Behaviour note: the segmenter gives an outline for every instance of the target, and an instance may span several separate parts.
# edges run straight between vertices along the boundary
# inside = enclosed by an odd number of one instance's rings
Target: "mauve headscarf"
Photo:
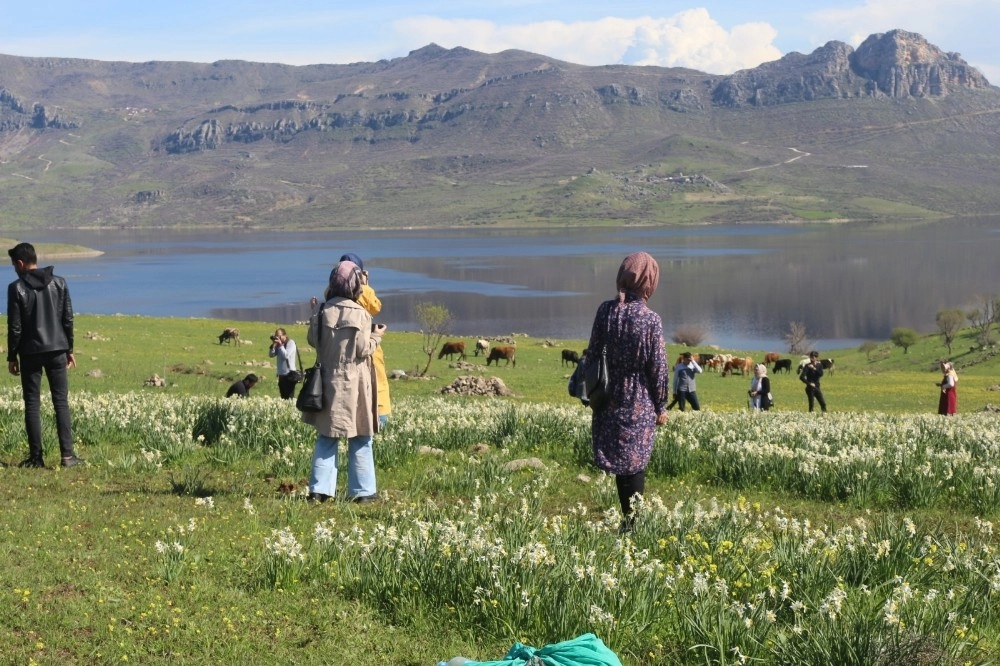
[[[355,301],[360,297],[362,289],[361,270],[356,264],[350,261],[340,261],[330,273],[328,286],[324,296],[328,300],[333,297],[344,297]]]
[[[657,288],[659,276],[659,267],[654,258],[646,252],[637,252],[627,256],[623,261],[619,269],[616,281],[619,302],[624,302],[626,293],[630,293],[647,301]]]

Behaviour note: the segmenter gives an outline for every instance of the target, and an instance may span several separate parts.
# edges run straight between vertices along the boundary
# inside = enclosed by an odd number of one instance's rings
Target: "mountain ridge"
[[[519,49],[492,54],[429,44],[403,57],[369,63],[297,66],[230,60],[207,63],[152,62],[138,63],[0,56],[0,227],[64,226],[75,227],[215,226],[247,228],[579,224],[918,218],[989,213],[1000,201],[994,193],[1000,92],[957,54],[943,51],[915,33],[898,30],[871,35],[856,49],[837,41],[724,77],[682,68],[576,65]]]

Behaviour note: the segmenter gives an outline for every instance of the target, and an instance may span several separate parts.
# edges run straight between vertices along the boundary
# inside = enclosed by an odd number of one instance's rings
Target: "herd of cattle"
[[[516,366],[516,347],[511,345],[491,345],[490,341],[483,339],[477,339],[473,356],[486,355],[486,365],[489,366],[494,360],[499,367],[499,360],[505,360],[507,365]],[[465,341],[451,341],[443,344],[438,356],[439,360],[447,356],[450,361],[456,354],[460,360],[466,360]]]
[[[751,357],[740,357],[730,354],[693,353],[692,357],[703,369],[719,372],[722,377],[734,374],[751,375],[757,362]],[[515,355],[516,346],[491,346],[490,340],[480,339],[476,341],[474,354],[477,358],[481,354],[487,357],[486,364],[490,365],[492,361],[506,360],[508,364],[516,367]],[[783,358],[777,353],[767,353],[761,362],[769,367],[773,364],[772,374],[792,372],[792,358]],[[444,343],[438,355],[438,360],[447,357],[451,361],[456,354],[460,360],[466,360],[465,341],[452,341]],[[561,362],[563,366],[579,364],[582,355],[586,354],[586,350],[579,352],[569,349],[561,349]],[[821,359],[823,369],[832,373],[834,369],[834,360],[830,358]],[[809,362],[808,357],[803,357],[798,363],[797,368],[798,373]],[[676,362],[682,362],[680,356]]]
[[[751,375],[756,362],[752,357],[738,357],[732,354],[692,353],[692,357],[704,370],[718,371],[722,377],[734,374]],[[474,356],[485,355],[487,367],[494,362],[499,366],[499,360],[505,360],[507,365],[516,367],[516,347],[512,345],[494,345],[487,339],[478,339],[475,344]],[[450,361],[456,356],[461,360],[467,360],[465,341],[450,341],[443,344],[438,356],[439,360],[445,357]],[[792,358],[783,358],[777,353],[767,353],[763,359],[764,365],[773,365],[772,373],[776,374],[780,372],[791,373]],[[569,349],[562,349],[561,354],[562,366],[578,364],[584,351],[580,353]],[[225,342],[239,344],[239,328],[226,328],[219,336],[219,344]],[[823,369],[832,373],[834,369],[834,360],[831,358],[821,359]],[[808,357],[803,357],[797,364],[798,373],[808,362]],[[676,362],[681,362],[680,356]]]

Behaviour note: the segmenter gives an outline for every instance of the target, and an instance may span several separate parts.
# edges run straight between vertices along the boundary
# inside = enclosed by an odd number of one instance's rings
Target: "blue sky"
[[[515,0],[426,0],[422,2],[305,0],[284,3],[271,0],[125,2],[121,0],[48,0],[41,5],[25,2],[4,3],[0,28],[0,54],[132,61],[171,60],[205,62],[232,59],[293,64],[344,63],[399,57],[432,42],[448,48],[462,46],[491,54],[513,47],[587,65],[622,63],[689,67],[720,75],[775,59],[791,51],[808,52],[832,39],[856,46],[870,34],[899,28],[919,33],[945,51],[956,51],[997,85],[1000,81],[1000,53],[993,33],[1000,24],[1000,0],[711,0],[700,3],[669,0],[638,2],[619,0],[614,2]]]

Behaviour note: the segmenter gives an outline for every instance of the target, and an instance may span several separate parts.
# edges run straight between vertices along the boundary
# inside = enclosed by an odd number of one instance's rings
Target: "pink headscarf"
[[[336,296],[342,297],[357,301],[361,294],[362,287],[361,270],[353,261],[340,261],[331,272],[325,295],[326,300]]]
[[[658,286],[659,274],[659,268],[657,263],[651,255],[645,252],[637,252],[627,256],[623,261],[619,269],[616,281],[619,302],[624,302],[626,293],[630,293],[646,301],[654,292]]]

